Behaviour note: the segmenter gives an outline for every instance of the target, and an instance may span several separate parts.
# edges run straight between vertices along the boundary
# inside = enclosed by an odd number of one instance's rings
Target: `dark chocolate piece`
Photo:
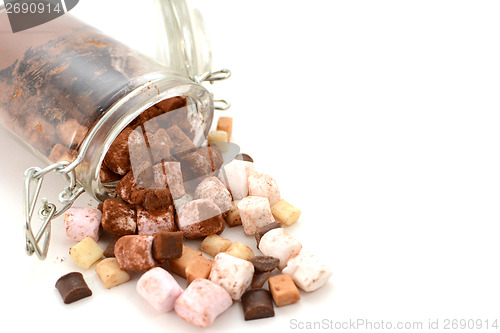
[[[114,248],[116,241],[120,238],[117,236],[113,235],[108,245],[103,254],[106,258],[113,257],[115,257],[114,252]]]
[[[65,304],[69,304],[71,303],[92,295],[92,292],[89,288],[84,279],[82,274],[78,272],[72,272],[67,274],[60,277],[57,281],[55,285],[59,292]]]
[[[282,225],[278,222],[273,222],[271,223],[266,225],[262,227],[258,228],[255,234],[255,238],[257,242],[257,247],[259,246],[260,240],[263,235],[267,232],[273,229],[282,227],[280,226]]]
[[[268,272],[256,272],[253,277],[251,284],[251,288],[254,289],[262,288],[265,283],[269,278],[271,275],[271,271],[266,271]]]
[[[156,261],[162,263],[168,259],[175,258],[179,258],[182,256],[183,244],[183,233],[179,231],[175,232],[162,231],[154,234],[153,243],[153,256]]]
[[[256,256],[248,260],[254,265],[255,271],[256,272],[269,272],[273,270],[278,267],[279,261],[280,260],[276,258],[271,256]]]
[[[272,296],[268,290],[264,289],[251,289],[244,293],[241,299],[244,315],[245,320],[251,320],[265,318],[270,317],[274,317],[274,309],[273,305]]]
[[[242,153],[238,154],[235,158],[235,159],[244,161],[253,162],[254,162],[252,157],[251,157],[247,154]]]

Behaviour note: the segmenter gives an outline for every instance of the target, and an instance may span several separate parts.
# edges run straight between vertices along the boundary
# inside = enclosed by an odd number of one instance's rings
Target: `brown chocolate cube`
[[[202,256],[198,256],[189,263],[185,270],[188,286],[194,279],[199,278],[208,279],[212,267],[213,261]]]
[[[176,258],[181,258],[183,251],[183,232],[176,232],[162,231],[154,234],[153,245],[153,255],[154,259],[161,263],[169,259]]]
[[[287,305],[295,303],[300,300],[300,295],[298,290],[289,274],[279,274],[281,275],[274,276],[268,279],[269,288],[273,297],[274,302],[278,307]]]

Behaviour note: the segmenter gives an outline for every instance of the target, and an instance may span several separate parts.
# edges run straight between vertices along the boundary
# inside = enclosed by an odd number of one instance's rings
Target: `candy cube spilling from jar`
[[[133,209],[123,201],[118,199],[108,199],[104,201],[103,208],[103,213],[101,223],[103,228],[107,231],[115,235],[120,236],[127,235],[131,235],[135,233],[137,224],[136,219],[136,213],[134,209]]]
[[[248,194],[249,187],[248,183],[248,179],[251,174],[255,172],[255,167],[253,163],[246,161],[236,159],[224,165],[223,165],[219,173],[219,177],[221,181],[225,184],[227,188],[231,193],[233,200],[240,200],[246,197]]]
[[[286,274],[281,274],[272,277],[268,279],[269,289],[271,292],[273,299],[277,307],[288,305],[298,302],[301,299],[300,294],[292,279],[290,275]]]
[[[209,143],[216,142],[227,142],[229,141],[228,137],[228,133],[222,130],[216,130],[214,131],[210,131],[208,135],[207,139]]]
[[[280,200],[280,192],[276,182],[274,178],[269,175],[262,173],[253,173],[248,176],[248,192],[250,196],[259,196],[268,198],[270,205],[273,205]]]
[[[204,199],[197,199],[183,205],[178,213],[178,228],[183,232],[185,237],[189,239],[193,239],[210,235],[222,231],[225,226],[225,222],[222,217],[220,209],[212,200]]]
[[[121,268],[126,270],[137,271],[145,271],[156,265],[155,261],[152,254],[152,250],[153,236],[147,235],[126,235],[118,239],[115,245],[114,254]]]
[[[244,320],[250,320],[266,318],[274,316],[274,309],[272,295],[268,290],[264,289],[252,289],[244,293],[241,299],[244,316]]]
[[[217,317],[229,308],[232,304],[232,299],[226,290],[219,285],[206,279],[195,279],[176,300],[175,305],[175,311],[179,316],[188,322],[201,327],[207,327],[211,325]]]
[[[232,242],[232,244],[223,252],[238,258],[246,260],[249,260],[254,257],[254,253],[252,249],[246,245],[240,242]]]
[[[99,232],[102,215],[101,211],[95,208],[73,207],[67,210],[65,214],[64,221],[66,232],[66,237],[70,240],[79,242],[86,237],[91,237],[94,241],[98,241],[99,237]]]
[[[213,263],[213,261],[202,256],[198,256],[189,263],[185,270],[186,274],[187,284],[189,285],[193,281],[198,278],[208,279]]]
[[[103,250],[91,237],[87,237],[72,247],[70,249],[70,255],[76,264],[80,267],[84,269],[88,269],[98,260],[103,256]]]
[[[165,185],[160,188],[168,187],[170,191],[171,195],[174,200],[182,197],[186,194],[183,182],[183,178],[181,170],[181,164],[178,162],[161,162],[163,163],[156,164],[153,168],[154,184],[161,185]]]
[[[174,207],[170,206],[167,208],[160,208],[156,210],[147,210],[140,206],[137,206],[137,233],[140,235],[152,235],[158,232],[163,231],[175,231],[176,229],[174,218]]]
[[[208,177],[202,180],[196,188],[195,190],[194,197],[196,199],[208,199],[213,201],[219,208],[222,214],[228,211],[232,208],[232,200],[231,195],[223,183],[216,177],[212,176],[213,177]]]
[[[225,288],[233,300],[239,300],[248,287],[250,286],[254,272],[254,266],[249,261],[235,257],[226,253],[220,253],[215,256],[209,279]]]
[[[157,262],[162,263],[169,259],[178,258],[182,257],[183,247],[183,233],[178,231],[174,232],[164,231],[159,232],[154,234],[152,248],[153,246],[153,257]]]
[[[299,218],[301,214],[300,210],[293,206],[283,199],[281,199],[273,205],[272,204],[271,209],[272,213],[276,220],[287,226],[294,224]]]
[[[283,273],[290,275],[297,286],[307,292],[315,291],[325,285],[331,276],[332,274],[331,268],[322,262],[317,256],[306,251],[302,250],[299,254],[288,261],[287,266],[283,269]]]
[[[59,292],[65,304],[69,304],[84,298],[92,295],[92,292],[89,288],[80,272],[71,272],[60,277],[57,281],[55,285],[56,288]]]
[[[115,287],[124,283],[130,280],[130,276],[125,270],[120,267],[116,258],[106,258],[98,263],[95,268],[95,270],[103,284],[105,288],[109,289]]]
[[[229,248],[232,243],[232,241],[228,239],[226,239],[216,234],[215,234],[207,236],[201,243],[200,246],[200,250],[214,257],[220,252],[224,252],[225,251]]]
[[[268,199],[263,197],[253,196],[248,196],[241,200],[238,204],[238,210],[240,214],[243,227],[243,229],[246,235],[254,235],[258,228],[262,227],[275,221],[274,217],[273,217]]]
[[[279,263],[278,268],[281,270],[286,267],[287,264],[290,259],[299,254],[303,246],[294,238],[283,228],[277,228],[269,231],[264,234],[260,239],[259,248],[264,255],[268,256],[272,256],[279,259]]]
[[[217,131],[224,131],[227,135],[227,141],[229,141],[230,140],[232,135],[233,119],[234,118],[225,116],[227,117],[222,116],[224,117],[219,117],[217,124]]]
[[[240,225],[242,225],[241,217],[237,206],[240,200],[235,200],[237,201],[232,201],[230,210],[226,212],[225,219],[229,227],[234,227]]]
[[[177,298],[184,292],[172,275],[164,269],[160,267],[156,267],[149,270],[142,275],[138,281],[136,288],[138,293],[155,309],[159,312],[168,312],[174,309],[174,305]]]
[[[186,273],[186,269],[192,261],[196,259],[198,256],[202,256],[201,252],[194,249],[183,244],[183,248],[181,257],[169,259],[170,268],[173,273],[178,275],[184,278],[187,278]]]

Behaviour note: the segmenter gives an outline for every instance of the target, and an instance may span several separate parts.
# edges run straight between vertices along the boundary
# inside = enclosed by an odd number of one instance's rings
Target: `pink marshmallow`
[[[174,305],[177,298],[184,292],[172,275],[164,269],[160,267],[155,267],[144,273],[138,281],[136,288],[138,293],[155,309],[160,312],[168,312],[174,309]]]
[[[98,241],[100,231],[99,227],[101,222],[102,214],[100,210],[93,208],[73,207],[66,210],[64,221],[66,232],[66,237],[70,240],[78,242],[87,237],[91,237],[94,241]]]
[[[206,327],[211,325],[217,317],[229,308],[232,304],[232,300],[229,294],[224,288],[217,284],[206,279],[198,278],[192,281],[181,296],[179,296],[175,302],[175,311],[179,316],[188,322],[201,327]]]
[[[159,188],[165,188],[167,185],[174,200],[180,198],[185,195],[185,191],[181,169],[181,164],[178,162],[161,162],[163,163],[156,164],[153,168],[154,181],[156,185],[160,184],[163,185]],[[164,187],[163,184],[167,184]]]

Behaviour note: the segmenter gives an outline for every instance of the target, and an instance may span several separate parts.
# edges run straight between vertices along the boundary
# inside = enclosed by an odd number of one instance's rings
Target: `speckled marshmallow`
[[[239,160],[233,160],[222,167],[219,173],[219,178],[226,186],[230,191],[234,200],[240,200],[248,195],[248,179],[249,175],[255,172],[255,165],[251,162]]]
[[[101,211],[93,208],[77,207],[72,207],[66,211],[64,221],[67,239],[78,242],[82,240],[86,237],[90,237],[97,242],[99,238],[99,231],[102,215]]]
[[[207,327],[211,325],[217,317],[229,308],[232,304],[232,299],[226,290],[217,284],[206,279],[196,278],[177,299],[175,303],[175,311],[179,316],[188,322],[201,327]]]
[[[141,207],[137,207],[137,229],[139,235],[152,235],[160,231],[175,231],[176,229],[174,218],[174,206],[172,205],[167,208],[162,208],[158,210],[154,211],[148,211]]]
[[[265,197],[269,199],[270,205],[273,205],[281,199],[279,189],[276,182],[272,176],[262,173],[252,173],[248,178],[248,191],[250,196],[258,196]]]
[[[237,206],[241,219],[244,232],[247,235],[254,235],[258,228],[262,227],[275,221],[275,219],[271,211],[270,205],[268,199],[264,197],[254,196],[249,196],[241,200],[240,200]]]
[[[177,298],[184,292],[172,275],[164,269],[160,267],[156,267],[149,270],[141,276],[137,283],[136,288],[137,292],[154,308],[159,312],[168,312],[174,309],[174,305]]]
[[[167,184],[173,199],[178,199],[185,195],[185,191],[181,169],[181,164],[178,162],[165,162],[157,164],[153,167],[154,183],[157,184]]]
[[[260,239],[259,248],[262,253],[267,256],[271,256],[276,258],[280,260],[278,267],[281,270],[285,268],[289,260],[299,254],[303,246],[294,238],[283,228],[277,228],[269,231],[264,234]]]
[[[222,286],[230,295],[233,300],[240,300],[241,297],[250,285],[254,274],[254,267],[252,263],[246,260],[235,257],[226,253],[221,252],[215,256],[209,278],[212,281]]]
[[[294,282],[298,287],[307,292],[315,291],[325,285],[331,276],[332,274],[331,268],[323,263],[321,261],[317,256],[306,251],[302,250],[298,255],[290,259],[282,272],[291,275]]]
[[[232,198],[230,193],[222,182],[216,177],[212,176],[204,179],[200,183],[195,189],[194,198],[197,199],[209,199],[213,201],[220,209],[222,213],[229,211],[232,207]]]

